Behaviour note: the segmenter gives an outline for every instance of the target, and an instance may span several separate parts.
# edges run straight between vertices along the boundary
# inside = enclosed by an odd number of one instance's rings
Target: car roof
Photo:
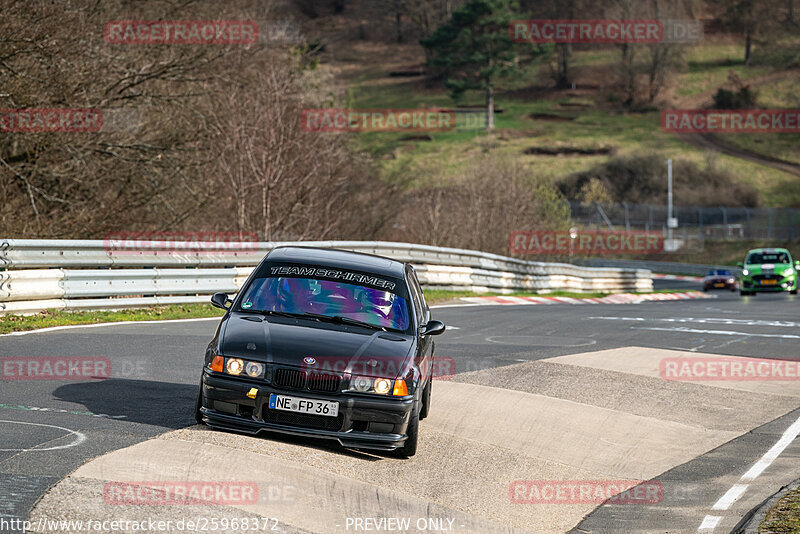
[[[380,256],[337,249],[326,249],[313,247],[295,246],[282,246],[274,249],[268,253],[266,260],[279,262],[294,263],[347,270],[352,270],[399,278],[404,278],[405,263]]]
[[[752,249],[748,251],[748,254],[753,253],[777,253],[784,252],[789,253],[788,249],[782,248],[760,248],[756,249]]]

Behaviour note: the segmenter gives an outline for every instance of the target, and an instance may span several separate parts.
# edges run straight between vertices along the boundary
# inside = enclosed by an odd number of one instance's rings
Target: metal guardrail
[[[741,268],[737,267],[703,264],[690,264],[675,262],[645,261],[637,260],[617,260],[602,258],[590,258],[588,259],[577,259],[576,262],[589,267],[608,267],[634,269],[646,269],[654,273],[682,275],[689,275],[703,277],[711,270],[729,270],[738,277],[741,273]]]
[[[693,237],[700,240],[709,239],[762,239],[795,240],[800,234],[800,208],[773,208],[673,206],[673,216],[678,219],[680,227],[676,233]],[[572,220],[580,224],[600,228],[611,226],[633,230],[657,231],[662,229],[666,231],[667,213],[668,209],[666,205],[619,203],[584,203],[576,201],[569,201]]]
[[[39,240],[9,240],[0,241],[0,313],[33,313],[45,309],[85,310],[90,309],[112,309],[160,304],[205,302],[215,291],[234,293],[239,290],[254,266],[272,249],[280,245],[292,245],[342,249],[379,255],[414,264],[423,287],[507,293],[520,290],[547,292],[566,290],[577,292],[598,292],[651,291],[653,286],[650,271],[641,269],[595,268],[559,263],[532,262],[481,252],[404,243],[347,241],[232,243],[219,244],[228,247],[223,253],[216,249],[192,252],[185,251],[191,243],[182,244],[159,242],[137,243],[136,250],[117,250],[106,241]]]

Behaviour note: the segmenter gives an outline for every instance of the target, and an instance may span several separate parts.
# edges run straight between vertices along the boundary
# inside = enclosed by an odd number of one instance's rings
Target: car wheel
[[[407,438],[403,446],[393,451],[393,456],[401,458],[406,458],[414,456],[417,451],[420,414],[415,410],[413,410],[407,429]]]
[[[790,294],[794,295],[798,294],[798,289],[796,288],[794,289],[789,291],[790,293]]]
[[[198,424],[202,425],[206,423],[204,423],[201,411],[202,403],[202,382],[201,384],[198,393],[195,406],[195,419]]]
[[[746,296],[750,295],[750,293],[746,291],[740,290],[739,292],[740,296]]]
[[[432,381],[430,378],[423,391],[422,398],[422,406],[419,417],[421,421],[426,418],[429,414],[431,394]]]

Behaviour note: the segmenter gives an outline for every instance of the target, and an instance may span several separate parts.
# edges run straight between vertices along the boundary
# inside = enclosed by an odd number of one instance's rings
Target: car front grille
[[[305,386],[305,376],[300,370],[292,369],[280,368],[275,371],[274,382],[276,386],[297,389],[303,389]]]
[[[340,375],[337,375],[313,371],[308,374],[307,383],[307,388],[312,391],[325,392],[335,392],[339,390],[341,379]]]
[[[264,422],[304,428],[333,431],[337,431],[341,430],[343,422],[343,414],[340,413],[337,417],[332,417],[310,414],[305,414],[289,412],[277,410],[270,410],[265,408],[262,415]]]
[[[334,393],[339,391],[343,379],[342,375],[319,371],[306,371],[288,368],[276,368],[274,375],[273,384],[278,387],[282,388],[304,390],[326,393]]]

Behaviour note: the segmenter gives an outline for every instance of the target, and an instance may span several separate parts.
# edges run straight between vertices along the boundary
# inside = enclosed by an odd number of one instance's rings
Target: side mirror
[[[795,267],[800,267],[800,260],[796,260],[795,263]]]
[[[446,328],[445,324],[439,321],[432,320],[426,324],[422,327],[420,333],[423,335],[439,335],[445,332]]]
[[[739,262],[738,261],[737,266],[741,268],[743,267],[743,263],[741,262]]]
[[[213,295],[211,299],[212,306],[226,310],[228,310],[230,305],[232,302],[228,297],[227,293],[220,292]]]

